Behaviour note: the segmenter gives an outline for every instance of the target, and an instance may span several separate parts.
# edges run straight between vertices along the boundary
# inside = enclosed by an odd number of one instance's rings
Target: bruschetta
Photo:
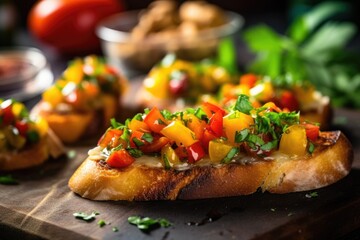
[[[249,96],[252,104],[257,107],[267,102],[272,101],[282,108],[286,108],[291,111],[301,111],[302,119],[309,121],[320,123],[323,129],[327,129],[331,120],[332,110],[331,112],[330,98],[319,93],[310,82],[306,81],[301,83],[291,84],[264,76],[261,76],[250,73],[239,76],[230,73],[224,68],[214,63],[205,62],[192,62],[179,59],[171,59],[169,55],[161,62],[153,68],[145,78],[137,97],[139,104],[145,107],[151,107],[156,106],[161,109],[179,110],[188,107],[192,107],[196,106],[202,102],[212,102],[224,107],[232,105],[240,94],[245,94]]]
[[[89,138],[98,137],[109,125],[109,120],[117,115],[121,109],[121,95],[126,87],[127,81],[115,69],[108,65],[101,58],[94,56],[88,56],[83,59],[78,58],[72,61],[59,79],[48,89],[42,94],[42,99],[35,107],[32,111],[33,114],[42,116],[48,122],[49,126],[64,143],[74,143]]]
[[[26,107],[21,103],[11,99],[6,100],[0,99],[0,171],[8,171],[22,169],[34,166],[41,164],[51,157],[57,158],[65,152],[62,144],[56,136],[51,131],[48,127],[47,123],[42,117],[35,118],[31,118]]]
[[[283,111],[271,101],[256,108],[252,106],[248,96],[240,94],[235,103],[225,109],[216,105],[206,102],[199,107],[173,113],[155,107],[133,117],[122,124],[112,119],[112,125],[100,139],[97,146],[88,152],[88,156],[68,181],[70,189],[84,198],[95,200],[124,200],[133,201],[216,198],[251,194],[259,190],[275,193],[285,193],[310,190],[327,186],[346,176],[350,171],[353,159],[353,151],[350,142],[340,131],[322,132],[318,125],[300,121],[299,112]]]

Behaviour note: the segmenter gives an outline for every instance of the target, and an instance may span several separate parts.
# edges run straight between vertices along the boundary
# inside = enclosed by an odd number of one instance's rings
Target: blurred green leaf
[[[289,29],[289,35],[295,42],[300,43],[305,40],[312,31],[323,22],[329,18],[337,14],[347,11],[349,7],[348,4],[341,2],[332,2],[324,2],[319,4],[310,11],[302,16],[296,19]]]
[[[331,60],[332,56],[332,51],[344,48],[349,41],[356,33],[356,25],[349,23],[341,23],[329,22],[324,25],[317,31],[310,38],[301,49],[302,54],[307,58],[308,58],[312,61],[321,62],[327,62]]]
[[[254,51],[271,51],[280,52],[282,48],[282,41],[280,36],[269,27],[264,25],[260,25],[251,28],[245,31],[243,36],[249,47]]]
[[[221,66],[228,70],[231,74],[235,74],[237,73],[236,54],[236,49],[233,42],[233,39],[229,38],[225,38],[219,43],[218,52],[217,63]]]

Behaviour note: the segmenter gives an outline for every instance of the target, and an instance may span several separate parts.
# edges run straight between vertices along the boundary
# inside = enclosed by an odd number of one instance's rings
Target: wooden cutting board
[[[0,185],[0,239],[14,239],[18,238],[29,239],[165,239],[288,239],[332,239],[342,237],[355,238],[360,232],[360,112],[339,109],[335,111],[333,129],[340,129],[348,136],[354,147],[355,156],[352,171],[346,178],[330,186],[310,192],[303,192],[280,195],[258,192],[248,196],[188,201],[116,202],[97,202],[84,199],[71,192],[67,186],[68,179],[79,165],[87,156],[87,150],[95,146],[96,142],[92,142],[84,146],[67,147],[69,152],[76,155],[71,158],[53,159],[38,167],[12,173],[13,177],[19,181],[19,185]],[[159,228],[148,233],[144,233],[128,223],[127,218],[134,215],[168,219],[173,225],[168,228]],[[94,221],[86,222],[75,218],[72,213],[79,212],[91,213],[93,210],[99,213]],[[108,224],[103,227],[98,227],[97,220],[103,220]],[[308,197],[312,193],[316,193],[318,197]],[[112,231],[113,226],[117,228],[117,232]]]

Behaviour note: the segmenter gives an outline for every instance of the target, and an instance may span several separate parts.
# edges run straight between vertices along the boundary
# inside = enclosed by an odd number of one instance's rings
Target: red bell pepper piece
[[[258,78],[255,74],[254,74],[248,73],[250,74],[245,74],[240,77],[240,84],[248,85],[249,89],[250,88],[254,87],[256,82]]]
[[[29,127],[28,123],[25,121],[16,121],[15,126],[19,132],[20,135],[24,137],[26,137],[27,132]]]
[[[8,105],[7,107],[3,108],[1,113],[2,120],[2,124],[4,125],[8,125],[12,123],[15,119],[15,115],[13,113],[12,109],[12,105]]]
[[[116,168],[123,168],[131,165],[135,160],[125,149],[121,149],[119,150],[114,152],[109,156],[107,160],[107,164],[111,167]]]
[[[201,142],[205,150],[208,151],[209,146],[209,142],[217,138],[215,134],[209,129],[205,129],[203,136],[203,139],[202,137]]]
[[[188,147],[186,147],[188,158],[188,162],[190,163],[194,163],[198,161],[204,157],[206,153],[205,152],[200,142],[198,141]]]
[[[139,131],[133,131],[130,138],[130,147],[132,148],[136,148],[146,144],[146,143],[142,138],[144,134],[143,132]],[[135,137],[137,140],[134,141]]]
[[[209,126],[212,131],[217,138],[220,138],[223,134],[223,116],[222,112],[218,111],[213,114],[214,115],[210,118],[209,122]]]
[[[180,146],[178,147],[174,150],[177,156],[178,156],[180,160],[183,160],[187,159],[188,155],[188,153],[186,149],[186,147]]]
[[[114,147],[118,146],[117,143],[118,139],[119,139],[123,132],[122,130],[116,129],[108,129],[103,136],[99,139],[98,144],[99,146],[103,147],[107,147],[111,142],[114,143],[110,146],[112,147]]]
[[[304,124],[307,138],[312,141],[316,141],[319,135],[320,129],[320,127],[319,126],[307,123]]]
[[[295,96],[291,91],[284,91],[281,95],[280,100],[280,104],[281,108],[286,108],[290,111],[294,111],[299,110],[299,102],[297,98]]]
[[[207,115],[208,118],[211,118],[212,115],[217,112],[220,112],[222,115],[223,117],[225,114],[225,110],[220,107],[208,102],[206,102],[202,104],[202,108]]]
[[[152,131],[156,133],[160,133],[160,132],[166,125],[166,121],[165,119],[157,107],[153,107],[144,119],[144,122],[148,125],[151,130]]]
[[[158,138],[154,138],[153,142],[149,144],[144,145],[140,147],[140,150],[145,153],[149,153],[160,152],[160,151],[164,146],[170,142],[170,140],[168,138],[164,137],[160,137]]]

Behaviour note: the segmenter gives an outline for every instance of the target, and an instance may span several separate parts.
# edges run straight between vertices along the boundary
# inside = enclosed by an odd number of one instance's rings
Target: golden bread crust
[[[259,189],[275,193],[283,193],[308,190],[325,186],[334,183],[348,174],[350,170],[353,157],[351,145],[343,134],[338,131],[336,132],[322,133],[323,138],[327,137],[336,142],[331,145],[322,147],[319,151],[315,152],[312,157],[302,159],[274,160],[265,160],[257,161],[246,164],[234,163],[217,166],[197,166],[181,171],[173,169],[167,170],[160,168],[133,165],[123,169],[109,168],[97,161],[87,158],[75,172],[68,182],[71,190],[83,197],[94,200],[136,200],[140,201],[153,200],[196,199],[234,196],[251,194]]]
[[[42,101],[41,101],[32,109],[32,114],[39,115],[47,121],[49,126],[62,142],[67,144],[76,142],[87,138],[98,137],[105,131],[110,124],[110,119],[117,116],[120,103],[117,97],[110,95],[104,95],[100,98],[104,106],[97,109],[81,112],[72,111],[68,112],[60,112],[49,109],[48,104]]]
[[[44,162],[49,158],[49,148],[47,144],[47,136],[43,137],[39,143],[20,151],[16,151],[0,152],[0,170],[5,171],[9,171],[27,168],[30,167],[42,164]]]

